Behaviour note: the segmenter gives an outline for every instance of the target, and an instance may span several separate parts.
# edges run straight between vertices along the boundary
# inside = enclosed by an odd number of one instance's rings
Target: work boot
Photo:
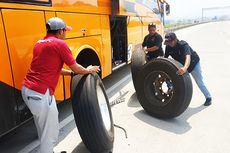
[[[211,105],[212,98],[211,97],[207,97],[209,98],[206,98],[206,100],[204,104],[204,106],[208,106]]]

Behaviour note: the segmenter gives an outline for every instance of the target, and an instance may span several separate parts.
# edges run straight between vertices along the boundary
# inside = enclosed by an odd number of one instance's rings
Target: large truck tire
[[[137,87],[136,91],[137,97],[141,105],[147,113],[153,116],[160,118],[172,118],[178,116],[185,111],[190,103],[192,96],[193,91],[192,82],[188,72],[181,76],[176,74],[178,70],[182,65],[178,62],[172,59],[162,58],[157,58],[152,60],[145,64],[141,70],[136,83]]]
[[[135,49],[134,50],[132,54],[131,61],[131,71],[133,83],[135,90],[136,88],[136,81],[138,77],[138,75],[142,67],[146,62],[146,55],[141,46],[140,46]]]
[[[88,149],[92,153],[111,153],[113,148],[114,136],[114,127],[111,110],[108,98],[106,94],[104,86],[100,78],[97,74],[89,74],[87,75],[77,75],[73,77],[72,76],[71,85],[72,107],[75,120],[78,130],[83,142]]]

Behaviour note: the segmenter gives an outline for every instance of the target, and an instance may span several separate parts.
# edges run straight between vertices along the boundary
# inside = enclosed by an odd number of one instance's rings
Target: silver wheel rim
[[[107,131],[110,131],[111,127],[111,122],[110,115],[107,103],[106,98],[102,89],[101,86],[97,86],[97,97],[99,105],[100,111],[102,117],[103,123]]]

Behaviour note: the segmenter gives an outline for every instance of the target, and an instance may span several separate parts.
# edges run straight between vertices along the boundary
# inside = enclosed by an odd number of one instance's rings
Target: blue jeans
[[[209,98],[210,97],[211,99],[211,95],[204,83],[203,79],[202,72],[200,64],[200,62],[198,62],[191,73],[191,74],[193,77],[195,81],[205,97],[205,98]]]

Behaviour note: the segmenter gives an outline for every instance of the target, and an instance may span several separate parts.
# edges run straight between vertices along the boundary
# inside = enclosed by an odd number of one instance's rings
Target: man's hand
[[[176,73],[179,75],[182,75],[187,72],[187,69],[185,67],[181,67]]]
[[[143,51],[147,54],[148,53],[147,48],[147,46],[145,46],[144,48],[143,46]]]
[[[96,73],[100,71],[100,70],[99,66],[93,66],[91,65],[86,68],[89,72],[90,73]]]
[[[184,75],[182,74],[186,73],[187,70],[190,64],[191,59],[191,55],[186,55],[186,58],[184,66],[180,68],[177,72],[178,75]]]
[[[147,48],[146,46],[142,49],[146,52],[145,53],[157,51],[159,48],[158,46],[155,46]]]
[[[85,68],[81,65],[77,63],[74,64],[69,66],[71,70],[75,73],[74,75],[77,74],[81,74],[85,75],[83,74],[96,73],[100,71],[100,70],[99,66],[93,66],[91,65],[86,68]],[[71,74],[70,73],[69,71],[69,74],[70,75],[73,75]]]

